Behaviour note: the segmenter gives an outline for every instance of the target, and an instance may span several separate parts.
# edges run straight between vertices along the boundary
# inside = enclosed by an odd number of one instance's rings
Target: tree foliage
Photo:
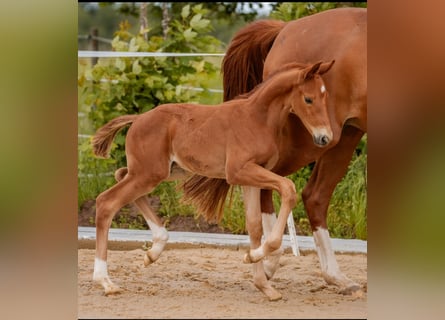
[[[200,5],[209,11],[209,18],[213,20],[216,19],[223,19],[230,20],[234,18],[236,19],[240,17],[248,21],[252,21],[257,17],[257,13],[254,9],[254,5],[261,9],[264,5],[260,2],[189,2],[185,3],[181,2],[169,2],[167,3],[171,10],[172,16],[176,19],[181,13],[184,6],[189,5],[191,6]],[[115,7],[121,14],[137,17],[139,16],[139,6],[136,2],[119,3],[119,6]],[[157,15],[159,19],[162,15],[160,12],[161,3],[150,3],[151,7],[150,8],[154,15]],[[116,2],[99,3],[100,7],[114,6]]]
[[[153,57],[131,58],[100,58],[97,64],[80,75],[78,81],[82,103],[96,129],[112,119],[123,114],[140,114],[164,103],[187,102],[196,101],[196,92],[188,90],[186,86],[206,87],[206,78],[218,71],[214,64],[207,61],[201,56],[195,57]],[[128,31],[129,27],[128,23],[122,22],[112,43],[113,51],[136,52],[215,52],[219,49],[220,43],[217,39],[207,34],[212,28],[209,20],[205,17],[209,11],[200,5],[193,6],[185,5],[182,10],[180,19],[172,20],[168,29],[168,36],[166,40],[159,36],[152,36],[146,41],[141,33],[134,35]],[[125,129],[115,140],[117,146],[114,152],[118,165],[125,165],[124,142]]]
[[[342,7],[366,7],[368,2],[285,2],[280,4],[272,7],[275,9],[271,12],[270,16],[271,18],[285,21],[289,21],[330,9]]]
[[[192,7],[198,4],[208,11],[206,18],[212,21],[213,30],[208,33],[220,40],[223,44],[227,44],[236,30],[251,21],[260,17],[259,12],[254,9],[264,7],[264,4],[260,2],[210,2],[200,3],[190,2],[186,3],[182,2],[153,2],[147,3],[147,19],[150,30],[147,36],[161,35],[163,30],[161,24],[163,16],[162,6],[167,5],[171,20],[176,20],[181,18],[182,8],[189,4]],[[123,2],[119,3],[113,2],[102,2],[98,4],[86,3],[79,3],[79,18],[78,26],[79,34],[83,36],[89,34],[92,28],[97,28],[99,32],[99,36],[109,39],[113,38],[120,22],[126,20],[131,24],[131,32],[136,33],[139,31],[140,3],[130,2]],[[85,49],[88,44],[84,39],[79,42],[79,47]],[[109,45],[105,43],[100,43],[102,50],[109,50]]]

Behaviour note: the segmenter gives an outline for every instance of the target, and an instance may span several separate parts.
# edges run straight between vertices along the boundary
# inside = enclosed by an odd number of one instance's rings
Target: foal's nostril
[[[322,135],[321,141],[322,143],[320,144],[324,145],[328,144],[329,140],[329,139],[328,137],[324,135],[323,137]]]
[[[321,135],[316,137],[315,136],[314,140],[317,145],[324,146],[329,143],[330,140],[328,136],[324,135]]]

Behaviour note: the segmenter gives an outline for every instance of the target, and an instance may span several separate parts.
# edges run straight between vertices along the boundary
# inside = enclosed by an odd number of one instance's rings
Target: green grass
[[[343,179],[337,186],[332,197],[330,206],[328,212],[328,225],[330,233],[336,237],[347,238],[367,239],[367,186],[366,182],[367,174],[367,154],[362,154],[354,157],[350,164],[348,172]]]
[[[226,206],[224,209],[224,215],[222,219],[221,224],[224,228],[230,229],[232,233],[237,234],[246,234],[245,219],[243,197],[242,199],[241,187],[237,186],[233,186],[233,192],[231,200],[230,195],[226,201]]]

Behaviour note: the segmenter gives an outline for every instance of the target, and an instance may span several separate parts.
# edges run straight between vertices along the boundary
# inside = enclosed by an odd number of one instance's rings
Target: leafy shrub
[[[196,102],[200,100],[201,92],[191,91],[186,87],[200,87],[206,89],[209,81],[219,75],[219,70],[214,63],[207,61],[201,56],[191,57],[153,57],[131,58],[100,58],[97,64],[90,68],[83,66],[78,77],[79,99],[79,110],[87,114],[92,127],[91,133],[115,117],[126,114],[139,114],[165,103]],[[209,20],[204,18],[209,11],[198,5],[193,6],[187,5],[183,7],[180,20],[172,20],[169,26],[167,40],[157,34],[145,41],[143,33],[134,35],[128,31],[130,25],[123,21],[112,42],[113,51],[136,52],[178,52],[182,53],[199,52],[215,52],[220,51],[221,42],[208,34],[212,29]],[[112,173],[118,168],[126,165],[125,148],[125,135],[128,129],[123,129],[116,137],[113,143],[110,159],[96,159],[92,153],[90,139],[81,140],[79,146],[78,166],[79,178],[79,204],[87,199],[93,199],[101,192],[115,183]],[[160,209],[161,215],[170,212],[190,212],[190,208],[179,204],[177,192],[172,182],[163,182],[155,191],[162,199],[165,207]]]

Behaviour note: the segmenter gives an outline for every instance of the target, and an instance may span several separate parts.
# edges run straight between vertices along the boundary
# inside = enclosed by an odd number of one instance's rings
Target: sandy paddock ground
[[[307,252],[298,257],[287,251],[281,258],[280,267],[272,280],[273,285],[283,296],[282,300],[271,302],[258,290],[254,287],[252,280],[252,265],[241,263],[246,249],[200,247],[196,248],[174,248],[165,250],[157,262],[145,268],[143,262],[144,251],[140,249],[121,251],[110,250],[108,255],[109,275],[114,282],[124,289],[122,293],[105,297],[102,287],[92,282],[94,258],[94,249],[78,249],[78,318],[147,318],[192,318],[237,318],[295,318],[367,318],[367,256],[363,254],[336,254],[341,269],[352,279],[364,287],[362,295],[348,296],[340,294],[337,287],[327,285],[320,275],[319,261],[315,252]]]

